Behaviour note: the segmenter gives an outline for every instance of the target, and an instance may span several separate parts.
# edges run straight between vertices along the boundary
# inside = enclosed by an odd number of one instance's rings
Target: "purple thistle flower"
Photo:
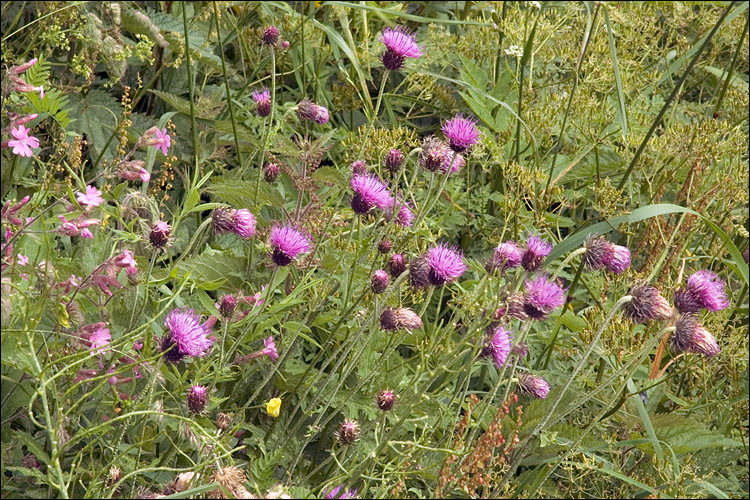
[[[365,174],[361,175],[354,175],[351,180],[351,186],[355,193],[351,203],[352,209],[359,214],[365,214],[374,207],[384,210],[393,205],[393,200],[386,185],[376,176],[372,174]]]
[[[465,117],[461,114],[456,114],[453,119],[448,120],[443,124],[442,131],[447,138],[449,142],[450,147],[454,152],[459,153],[463,152],[469,149],[472,145],[476,143],[479,136],[479,132],[474,121]]]
[[[272,105],[270,91],[264,87],[261,91],[257,91],[253,92],[252,97],[255,101],[257,105],[256,108],[256,113],[261,117],[266,117],[270,115]]]
[[[277,266],[285,266],[291,263],[298,255],[309,252],[311,248],[311,244],[307,237],[291,226],[276,226],[271,230],[270,237],[270,241],[272,248],[272,259]]]
[[[378,252],[382,254],[387,254],[391,251],[392,245],[391,241],[389,239],[385,238],[378,244]]]
[[[386,389],[379,392],[377,396],[376,401],[378,408],[383,411],[390,411],[392,408],[396,399],[396,395],[395,392],[389,389]]]
[[[429,276],[430,283],[436,286],[441,286],[456,280],[464,273],[467,267],[463,260],[462,254],[455,249],[439,243],[438,245],[430,249],[427,256],[427,260],[430,269]]]
[[[169,331],[168,335],[171,342],[177,345],[180,355],[202,357],[206,355],[214,342],[214,337],[208,338],[211,333],[211,329],[216,318],[212,318],[201,324],[200,321],[200,316],[191,309],[185,310],[174,309],[169,313],[165,319],[165,325]]]
[[[356,489],[349,489],[341,494],[344,485],[340,485],[330,490],[324,490],[322,493],[325,499],[352,499],[356,497],[358,490]]]
[[[631,255],[629,250],[626,246],[613,245],[614,252],[610,261],[606,265],[608,270],[617,274],[620,274],[630,267],[631,263]]]
[[[239,209],[235,211],[234,218],[234,222],[235,222],[233,230],[236,234],[246,239],[250,238],[256,233],[256,219],[250,211],[246,209]]]
[[[519,374],[518,388],[520,392],[538,399],[546,399],[550,388],[548,383],[543,378],[526,373]]]
[[[679,352],[686,352],[700,354],[709,357],[716,355],[720,350],[719,346],[716,340],[698,321],[697,317],[692,314],[684,314],[679,317],[675,323],[675,330],[671,337],[671,344],[674,349]]]
[[[564,304],[566,299],[565,292],[561,286],[554,282],[550,282],[545,275],[539,275],[525,282],[524,301],[524,310],[530,318],[540,320],[546,319],[551,312]]]
[[[318,105],[307,99],[303,99],[298,105],[297,113],[299,118],[305,120],[314,121],[319,124],[326,124],[329,120],[329,113],[327,108]]]
[[[386,307],[381,314],[380,319],[381,327],[386,330],[392,331],[396,331],[400,329],[412,330],[422,328],[423,324],[421,319],[413,310],[406,308],[392,308]]]
[[[674,297],[674,304],[680,312],[698,312],[704,308],[710,311],[716,312],[728,307],[729,303],[725,291],[725,284],[716,274],[708,270],[701,270],[691,275],[688,279],[687,286],[676,291]]]
[[[161,221],[157,221],[152,227],[149,234],[149,240],[151,244],[156,248],[162,248],[166,246],[170,239],[171,235],[171,227],[165,222]]]
[[[416,42],[416,36],[411,32],[400,25],[395,28],[385,28],[378,37],[378,40],[386,46],[386,51],[381,58],[383,64],[388,70],[399,71],[403,66],[405,58],[418,58],[423,54]]]
[[[277,348],[274,341],[273,337],[269,336],[268,338],[264,339],[264,348],[262,351],[262,355],[268,355],[270,359],[275,362],[279,359]]]
[[[207,388],[204,386],[198,385],[194,385],[188,390],[187,397],[187,405],[190,411],[196,414],[202,413],[205,409],[209,399]]]
[[[600,270],[606,267],[608,263],[612,260],[614,253],[614,245],[602,236],[594,238],[588,238],[583,245],[586,251],[582,256],[582,262],[585,268],[591,271]]]
[[[273,183],[279,175],[280,170],[277,164],[269,162],[264,165],[263,170],[264,179],[266,182]]]
[[[215,233],[218,234],[232,232],[235,226],[235,209],[224,207],[218,207],[213,210],[211,214],[212,220],[212,225]]]
[[[659,290],[655,287],[644,281],[638,281],[630,288],[629,293],[633,298],[632,300],[624,305],[624,315],[636,323],[644,324],[651,320],[664,320],[672,317],[672,309],[666,299],[660,295]]]
[[[353,162],[352,162],[350,166],[351,170],[354,175],[362,175],[366,173],[366,168],[367,166],[365,161],[363,160],[358,160]]]
[[[502,368],[505,364],[512,347],[510,332],[505,329],[501,325],[488,328],[485,340],[485,344],[482,349],[480,357],[492,357],[495,365],[498,369]]]
[[[393,173],[398,172],[404,160],[404,157],[400,150],[396,149],[391,149],[386,155],[384,159],[384,165],[386,169]]]
[[[414,214],[407,203],[399,199],[392,199],[391,204],[385,211],[385,218],[390,221],[396,209],[398,209],[398,212],[395,217],[395,222],[403,227],[408,227],[412,225],[415,218]]]
[[[535,234],[529,237],[527,244],[527,248],[522,257],[521,265],[529,272],[533,272],[540,268],[547,256],[551,253],[553,246]]]
[[[236,307],[237,302],[234,296],[226,294],[221,296],[219,303],[215,304],[219,313],[222,317],[226,319],[230,319],[233,317]]]
[[[522,254],[520,249],[516,243],[512,241],[507,241],[499,244],[495,249],[492,257],[487,262],[485,266],[488,273],[492,273],[498,269],[502,274],[507,269],[519,267],[521,264]]]
[[[389,277],[387,273],[383,270],[378,269],[374,272],[371,279],[371,287],[374,293],[379,294],[384,293],[387,288],[389,284]]]
[[[392,255],[389,261],[388,268],[390,273],[393,278],[396,278],[402,274],[406,269],[406,263],[403,254],[396,253]]]
[[[273,46],[278,42],[279,36],[279,29],[272,25],[267,27],[264,31],[262,35],[262,40],[264,45]]]

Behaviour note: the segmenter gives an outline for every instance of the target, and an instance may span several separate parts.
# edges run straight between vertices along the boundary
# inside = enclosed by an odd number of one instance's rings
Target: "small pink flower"
[[[126,269],[126,273],[130,275],[134,275],[138,273],[138,270],[135,259],[130,251],[126,249],[123,253],[114,258],[114,262],[117,267],[124,268]]]
[[[270,359],[274,362],[278,360],[278,354],[276,346],[273,338],[274,337],[270,336],[266,339],[264,339],[264,344],[265,348],[263,350],[261,354],[268,355]]]
[[[85,210],[88,210],[94,207],[96,207],[102,204],[104,200],[101,196],[102,192],[95,187],[90,185],[86,187],[86,193],[80,192],[76,193],[77,201],[78,199],[79,204],[83,205]]]
[[[37,138],[29,135],[30,130],[21,124],[19,126],[11,130],[11,135],[16,139],[7,141],[8,147],[13,147],[13,153],[25,157],[31,157],[33,154],[30,148],[39,148],[39,142]]]
[[[89,239],[93,239],[93,234],[87,229],[82,229],[81,232],[81,237]]]
[[[155,132],[156,138],[158,142],[155,146],[162,151],[163,155],[167,155],[168,149],[171,145],[171,137],[167,133],[167,129],[165,128],[162,130],[157,129]]]
[[[27,265],[29,260],[28,257],[20,254],[18,254],[18,261],[17,259],[18,264],[23,266]]]

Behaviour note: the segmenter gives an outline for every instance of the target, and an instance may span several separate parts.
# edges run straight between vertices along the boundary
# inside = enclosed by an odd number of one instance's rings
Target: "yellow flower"
[[[275,418],[279,417],[281,404],[282,402],[280,398],[272,398],[267,404],[267,413]]]

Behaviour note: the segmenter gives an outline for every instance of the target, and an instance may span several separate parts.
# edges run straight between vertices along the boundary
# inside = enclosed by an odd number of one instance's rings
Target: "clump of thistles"
[[[453,118],[445,122],[441,130],[448,140],[450,148],[456,153],[460,153],[467,150],[476,143],[479,136],[479,132],[474,121],[460,114],[456,114]]]
[[[421,318],[412,310],[408,308],[392,308],[386,307],[382,312],[380,318],[380,323],[382,328],[389,331],[396,331],[400,329],[413,330],[422,328],[423,324]]]
[[[678,289],[674,295],[674,302],[675,306],[680,312],[687,313],[693,313],[700,312],[703,308],[715,312],[725,309],[729,304],[725,291],[725,284],[716,274],[708,270],[701,270],[691,275],[688,279],[686,287]]]
[[[371,279],[371,287],[374,293],[379,294],[384,293],[388,286],[390,281],[387,273],[383,270],[378,269],[374,272]]]
[[[365,214],[375,207],[385,210],[394,203],[387,186],[376,176],[371,174],[354,174],[351,180],[351,186],[355,194],[352,199],[351,206],[354,211],[359,214]]]
[[[329,120],[329,114],[328,109],[323,106],[320,106],[307,99],[303,99],[298,105],[297,114],[300,119],[303,120],[313,121],[321,125],[327,123]]]
[[[545,399],[548,395],[550,387],[546,380],[540,377],[526,373],[520,373],[518,379],[518,389],[520,393],[531,396],[538,399]]]
[[[530,280],[526,281],[524,291],[524,311],[530,318],[538,320],[546,319],[551,312],[564,304],[566,299],[565,292],[563,288],[555,282],[549,281],[545,275],[538,275]]]
[[[672,309],[668,302],[659,292],[657,288],[644,281],[639,281],[630,288],[629,293],[632,297],[632,300],[624,305],[624,315],[634,322],[642,324],[652,320],[664,320],[672,317]]]
[[[161,338],[161,350],[166,353],[165,357],[168,361],[175,362],[181,360],[183,356],[189,356],[202,357],[207,355],[214,341],[214,337],[210,335],[216,318],[212,317],[204,323],[200,323],[200,316],[191,309],[185,310],[175,309],[169,313],[165,319],[165,325],[169,331]]]
[[[481,352],[480,357],[492,357],[495,365],[498,369],[504,366],[512,347],[510,332],[506,330],[503,326],[498,325],[493,327],[489,327],[486,332],[485,343]]]
[[[630,252],[627,247],[616,245],[610,242],[602,236],[588,239],[584,244],[585,252],[582,256],[582,262],[585,268],[591,271],[600,270],[605,268],[610,271],[619,274],[623,272],[630,266],[631,260]]]
[[[539,237],[539,236],[533,235],[528,238],[527,247],[522,257],[521,264],[526,271],[533,272],[541,267],[545,260],[552,250],[553,246]]]
[[[498,269],[502,274],[507,269],[516,268],[521,265],[522,254],[521,250],[515,242],[511,241],[507,241],[499,244],[495,249],[492,257],[487,262],[485,266],[488,273],[492,273]]]
[[[684,314],[679,317],[675,323],[675,330],[671,337],[671,344],[674,350],[678,352],[685,352],[699,354],[709,357],[716,355],[720,350],[719,346],[714,336],[705,329],[699,322],[696,316],[692,314]]]
[[[288,225],[286,226],[276,226],[271,230],[270,237],[270,242],[272,249],[271,257],[274,263],[278,266],[284,266],[288,265],[300,255],[309,252],[311,248],[311,244],[308,238],[294,227]]]
[[[465,271],[467,267],[460,252],[443,244],[439,244],[429,250],[426,261],[429,267],[429,271],[428,278],[430,283],[435,286],[441,286],[452,282],[459,278]]]
[[[398,26],[394,28],[385,28],[378,37],[378,40],[386,46],[386,51],[381,57],[384,66],[388,69],[394,71],[398,71],[402,69],[406,58],[418,58],[423,54],[416,42],[416,36],[411,32],[402,26]]]
[[[253,92],[252,97],[256,103],[256,113],[261,117],[266,117],[270,115],[272,105],[270,91],[266,88],[261,89],[263,90]]]
[[[353,443],[358,439],[360,432],[360,428],[358,422],[352,419],[346,419],[340,423],[336,436],[340,445],[349,445]]]
[[[201,385],[194,385],[188,390],[187,397],[187,406],[190,411],[196,414],[202,413],[205,409],[209,399],[207,388]]]
[[[396,397],[395,392],[390,389],[386,389],[379,392],[376,398],[376,403],[379,409],[385,412],[390,411],[395,403]]]

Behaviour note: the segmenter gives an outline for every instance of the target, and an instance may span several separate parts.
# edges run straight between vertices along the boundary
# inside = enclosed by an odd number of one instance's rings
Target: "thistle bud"
[[[662,320],[667,319],[672,316],[672,309],[666,299],[661,296],[658,289],[644,281],[640,281],[631,287],[629,293],[633,299],[624,306],[624,315],[636,323],[646,323],[651,320]]]
[[[380,319],[381,327],[386,330],[392,331],[396,331],[400,329],[412,330],[422,328],[423,324],[421,319],[413,310],[406,308],[392,308],[386,307],[381,314]]]
[[[405,260],[403,254],[397,254],[392,254],[389,264],[389,271],[391,275],[394,279],[401,275],[406,269],[406,265]]]
[[[352,163],[350,167],[351,167],[351,170],[354,175],[361,175],[365,174],[366,170],[366,162],[363,160],[357,160]]]
[[[376,270],[373,274],[371,280],[371,286],[374,293],[379,294],[383,293],[387,288],[389,284],[389,278],[387,273],[383,270]]]
[[[692,314],[684,314],[679,317],[675,323],[675,330],[671,337],[671,344],[675,351],[699,354],[709,357],[719,354],[720,348],[716,340],[698,321],[697,317]]]
[[[345,419],[339,426],[336,436],[341,446],[342,445],[349,445],[353,443],[358,439],[360,432],[359,423],[355,420]]]
[[[395,392],[389,389],[381,390],[377,397],[377,405],[379,409],[385,412],[391,410],[394,404],[396,397]]]
[[[389,239],[385,238],[378,244],[378,250],[381,254],[385,254],[389,253],[392,247],[392,245]]]
[[[216,425],[218,429],[224,432],[229,428],[233,420],[233,414],[218,412],[216,419]]]
[[[427,258],[423,256],[412,260],[409,267],[410,271],[409,279],[412,288],[417,289],[427,288],[430,284],[430,266]]]
[[[221,316],[226,319],[231,319],[234,313],[236,306],[236,300],[234,296],[224,294],[220,299],[219,303],[217,304],[217,308]]]
[[[162,221],[157,221],[151,228],[149,235],[149,240],[151,244],[156,248],[160,249],[166,246],[171,236],[171,228],[167,223]]]
[[[398,172],[402,165],[404,160],[404,157],[400,150],[396,149],[391,149],[386,155],[384,159],[384,164],[387,170],[393,173]]]
[[[212,213],[212,225],[216,234],[231,232],[235,229],[235,209],[219,207],[214,209]]]
[[[264,45],[273,46],[277,44],[279,37],[279,30],[274,26],[268,26],[264,31],[262,36],[262,40]]]
[[[519,392],[533,397],[539,399],[546,399],[550,388],[548,383],[542,378],[526,373],[519,374],[518,388]]]
[[[189,389],[187,396],[187,405],[190,411],[196,414],[202,413],[205,409],[209,398],[207,389],[205,386],[195,385]]]
[[[264,165],[263,169],[263,173],[265,181],[269,183],[273,183],[279,175],[280,170],[277,164],[269,162]]]

